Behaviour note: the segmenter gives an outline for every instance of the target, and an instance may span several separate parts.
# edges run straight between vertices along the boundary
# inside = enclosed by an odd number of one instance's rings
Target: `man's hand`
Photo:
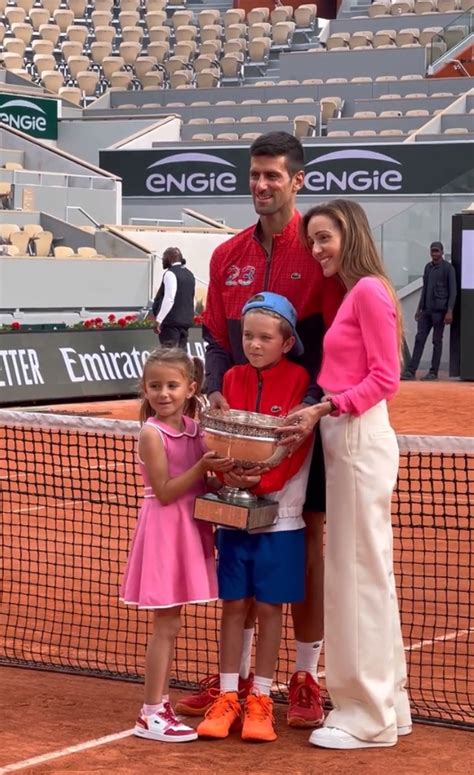
[[[219,410],[223,412],[228,412],[230,408],[228,403],[221,392],[215,391],[208,395],[211,410]]]
[[[155,324],[153,328],[153,329],[155,333],[159,334],[161,330],[161,327],[157,320],[156,322],[155,320]]]
[[[453,320],[453,315],[452,311],[449,311],[449,309],[445,316],[444,321],[447,325],[451,324]]]

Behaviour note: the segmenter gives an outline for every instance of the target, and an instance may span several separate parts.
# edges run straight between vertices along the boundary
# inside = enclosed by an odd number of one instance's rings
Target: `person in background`
[[[281,432],[294,433],[280,442],[295,447],[320,423],[326,464],[327,488],[325,574],[325,664],[326,684],[333,707],[321,728],[312,732],[309,742],[320,747],[336,749],[378,748],[395,745],[399,736],[411,733],[411,716],[406,684],[406,666],[393,569],[393,540],[391,518],[391,500],[398,473],[399,455],[397,440],[390,423],[387,404],[399,387],[402,326],[398,300],[377,252],[364,210],[352,200],[336,200],[311,208],[302,219],[302,236],[326,277],[340,276],[347,293],[323,341],[323,363],[317,379],[325,393],[321,403],[290,414]]]
[[[278,516],[272,525],[250,531],[220,528],[217,533],[219,596],[223,602],[220,635],[220,691],[197,730],[200,737],[225,738],[242,716],[238,690],[239,674],[246,616],[255,598],[259,628],[256,650],[256,669],[252,687],[243,704],[242,740],[269,742],[276,740],[273,715],[273,701],[270,696],[281,640],[283,603],[302,603],[305,592],[305,523],[302,514],[309,471],[312,437],[291,456],[287,455],[277,466],[257,476],[244,476],[232,471],[223,477],[226,483],[236,487],[254,486],[256,495],[266,495],[278,504]],[[292,304],[283,296],[266,292],[252,296],[242,309],[243,349],[249,363],[232,367],[224,376],[223,393],[231,409],[281,416],[302,402],[309,384],[309,376],[305,368],[287,359],[288,353],[301,354],[303,346],[295,330],[296,312]]]
[[[193,325],[194,311],[195,278],[191,271],[185,267],[185,261],[180,250],[176,247],[169,247],[163,252],[162,263],[164,271],[162,282],[153,303],[152,312],[156,321],[155,329],[159,336],[160,344],[164,347],[178,347],[185,350],[187,345],[189,328]]]
[[[144,702],[134,729],[135,736],[166,742],[178,743],[196,740],[197,733],[177,718],[170,703],[169,692],[169,678],[176,638],[181,627],[180,615],[182,606],[188,603],[204,603],[217,598],[217,584],[212,526],[193,519],[195,497],[207,491],[206,475],[207,471],[226,471],[232,468],[232,462],[204,450],[202,436],[195,419],[203,373],[202,363],[178,349],[152,352],[145,363],[141,386],[143,398],[140,412],[141,428],[138,441],[138,460],[144,482],[144,501],[138,518],[121,589],[121,599],[125,604],[153,610],[153,629],[146,653]]]
[[[229,404],[222,394],[224,375],[232,366],[247,363],[242,344],[241,311],[248,298],[256,293],[270,291],[284,296],[295,306],[297,317],[296,329],[303,343],[305,353],[298,359],[313,379],[319,369],[323,331],[332,322],[345,291],[337,278],[325,279],[306,247],[301,244],[298,234],[301,217],[296,208],[296,196],[304,184],[304,151],[299,139],[285,132],[273,132],[257,137],[250,149],[250,191],[259,220],[216,248],[211,258],[209,287],[204,315],[203,335],[206,342],[206,390],[212,408],[226,410]],[[322,723],[324,715],[318,682],[318,663],[323,636],[323,539],[325,500],[324,465],[320,435],[316,432],[304,510],[306,529],[306,591],[304,601],[291,605],[296,644],[296,665],[289,686],[288,722],[290,726],[313,727]],[[219,688],[219,675],[203,679],[200,692],[180,701],[176,710],[187,715],[202,715],[213,703],[213,692]],[[251,687],[250,663],[256,611],[253,607],[248,614],[244,634],[239,686],[240,698],[244,700]],[[321,392],[310,386],[304,399],[307,404],[318,401]]]
[[[422,379],[429,381],[437,380],[442,354],[443,337],[445,325],[452,323],[454,306],[456,298],[456,277],[454,267],[444,259],[444,248],[442,242],[432,242],[430,248],[431,261],[424,267],[423,284],[419,303],[415,316],[418,325],[414,346],[413,354],[406,369],[402,375],[402,380],[414,380],[430,332],[433,328],[433,349],[430,370]]]

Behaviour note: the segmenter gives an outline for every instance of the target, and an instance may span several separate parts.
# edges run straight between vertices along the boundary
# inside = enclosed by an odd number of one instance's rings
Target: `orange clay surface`
[[[237,733],[224,741],[172,745],[137,739],[132,736],[38,764],[28,763],[14,770],[32,773],[162,773],[245,773],[303,775],[414,775],[469,775],[473,770],[474,737],[471,732],[417,724],[412,735],[402,739],[395,748],[341,752],[318,749],[308,745],[308,731],[290,730],[285,724],[285,705],[276,705],[278,739],[275,743],[256,745],[241,742]],[[10,771],[9,765],[130,729],[133,725],[142,697],[143,688],[140,684],[0,666],[0,775]],[[391,402],[390,411],[393,424],[398,434],[474,436],[474,384],[451,381],[435,383],[402,383],[399,395]],[[102,416],[112,419],[137,419],[137,400],[125,400],[90,404],[56,405],[47,409],[67,413]],[[173,699],[181,692],[173,692]]]

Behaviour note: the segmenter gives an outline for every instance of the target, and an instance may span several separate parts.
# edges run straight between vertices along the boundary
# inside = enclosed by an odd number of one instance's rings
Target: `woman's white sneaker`
[[[197,732],[191,727],[184,724],[175,716],[174,712],[169,703],[165,703],[163,710],[150,716],[145,716],[142,710],[135,724],[134,734],[139,737],[156,740],[163,742],[179,743],[192,741],[198,738]]]
[[[359,739],[338,728],[332,727],[323,727],[313,731],[309,739],[310,743],[319,747],[335,749],[354,749],[367,748],[390,747],[396,745],[396,740],[392,742],[367,741]]]
[[[397,726],[397,734],[399,737],[402,736],[407,736],[411,734],[412,732],[412,725],[410,724],[410,725]]]

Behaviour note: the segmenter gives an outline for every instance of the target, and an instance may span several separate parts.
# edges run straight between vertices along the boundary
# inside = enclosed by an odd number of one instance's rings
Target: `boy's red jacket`
[[[284,416],[303,401],[310,381],[308,373],[304,368],[283,357],[276,365],[267,369],[257,370],[249,364],[232,367],[224,376],[223,393],[231,409],[257,412],[278,417]],[[278,466],[263,474],[259,485],[253,489],[258,495],[280,491],[297,472],[306,458],[312,439],[310,438],[290,457],[286,457]]]

